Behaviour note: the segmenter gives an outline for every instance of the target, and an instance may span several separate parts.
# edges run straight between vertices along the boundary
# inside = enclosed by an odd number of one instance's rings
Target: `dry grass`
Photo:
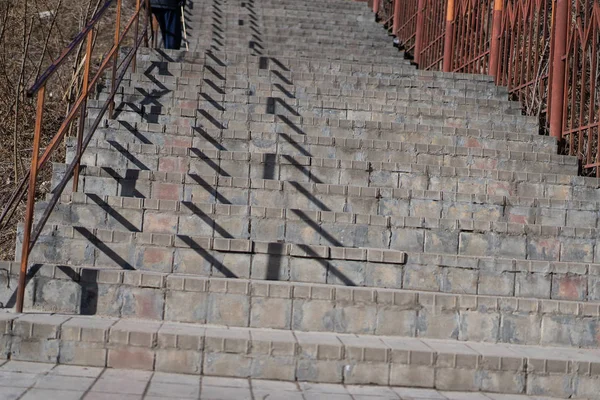
[[[52,62],[57,59],[63,50],[80,31],[95,12],[106,0],[2,0],[0,6],[0,199],[3,207],[24,174],[29,170],[35,120],[35,99],[26,97],[26,91]],[[79,94],[81,79],[81,64],[84,48],[77,48],[65,61],[48,82],[42,133],[42,149],[46,146],[50,139],[57,131],[64,118],[69,107]],[[113,4],[97,26],[92,64],[98,66],[114,41],[114,18],[116,9]],[[14,248],[16,225],[23,220],[24,208],[22,203],[9,224],[0,231],[0,259],[14,259]],[[51,166],[49,163],[41,173],[36,194],[38,198],[44,197],[50,188]],[[124,0],[124,13],[122,28],[133,11],[135,0]],[[64,162],[64,146],[51,159],[56,162]]]

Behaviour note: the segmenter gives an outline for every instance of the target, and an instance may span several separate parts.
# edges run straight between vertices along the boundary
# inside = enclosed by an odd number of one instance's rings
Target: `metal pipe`
[[[86,57],[83,77],[81,98],[83,100],[80,107],[80,113],[77,137],[77,144],[76,153],[79,158],[82,151],[82,143],[85,127],[85,123],[87,108],[87,100],[89,89],[89,78],[92,53],[92,48],[94,36],[94,30],[89,30],[86,45]],[[78,162],[75,168],[73,178],[73,192],[78,192],[80,165]]]
[[[496,77],[498,70],[499,61],[500,53],[500,40],[502,32],[502,23],[504,0],[494,0],[494,6],[493,17],[492,34],[490,48],[490,57],[488,73],[490,75]]]
[[[38,98],[37,97],[36,119],[32,154],[27,201],[21,253],[21,260],[17,292],[16,311],[19,313],[23,313],[25,287],[28,263],[30,252],[29,246],[34,216],[35,195],[36,189],[36,183],[38,172],[38,160],[41,137],[46,88],[44,84],[37,92]]]
[[[41,87],[45,85],[46,81],[55,73],[58,68],[65,60],[68,56],[86,36],[89,31],[93,28],[98,21],[107,10],[114,0],[106,0],[106,1],[102,8],[98,10],[86,26],[71,42],[65,49],[58,59],[53,62],[36,81],[27,92],[27,96],[33,96]]]
[[[402,0],[395,0],[394,3],[393,19],[393,23],[392,34],[396,35],[399,29],[400,9],[400,1]]]
[[[552,89],[549,107],[550,115],[550,135],[560,140],[562,137],[564,104],[566,59],[568,20],[570,0],[557,0],[554,4],[555,9],[553,22],[554,30],[553,28],[554,36],[553,40],[554,46],[553,50],[552,71]]]
[[[452,72],[452,61],[454,50],[453,46],[454,42],[453,38],[454,34],[455,5],[455,0],[447,0],[447,8],[445,28],[444,54],[443,59],[443,72]]]
[[[115,24],[114,45],[117,49],[113,57],[113,63],[111,77],[111,85],[115,85],[115,79],[117,71],[118,64],[120,37],[121,13],[122,4],[122,0],[117,0],[117,11]],[[112,101],[109,106],[108,117],[112,118],[114,114],[115,103],[116,102]],[[78,171],[78,167],[76,170]]]
[[[418,0],[417,13],[416,28],[415,37],[414,60],[419,67],[420,63],[420,58],[422,50],[423,44],[424,26],[425,22],[424,18],[425,0]]]

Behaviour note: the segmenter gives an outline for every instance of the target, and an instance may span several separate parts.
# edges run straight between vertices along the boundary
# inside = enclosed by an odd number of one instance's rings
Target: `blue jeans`
[[[182,32],[181,9],[152,8],[153,15],[157,18],[161,31],[163,39],[163,44],[165,49],[171,49],[178,50],[181,48],[182,36]]]

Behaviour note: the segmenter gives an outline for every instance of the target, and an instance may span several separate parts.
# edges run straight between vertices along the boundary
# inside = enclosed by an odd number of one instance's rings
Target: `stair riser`
[[[569,159],[546,160],[535,157],[535,153],[497,152],[490,154],[481,154],[475,149],[468,155],[462,155],[470,151],[457,151],[451,148],[437,147],[400,151],[387,151],[374,149],[370,151],[356,151],[352,149],[336,148],[336,152],[342,159],[332,159],[333,154],[328,154],[328,158],[317,158],[306,155],[293,156],[272,152],[268,149],[246,153],[242,152],[211,151],[194,148],[189,149],[181,147],[162,151],[154,146],[121,145],[115,142],[100,142],[91,143],[82,158],[82,163],[89,166],[136,169],[168,172],[227,176],[243,178],[271,179],[371,187],[398,187],[399,183],[393,172],[406,169],[409,164],[431,165],[460,168],[499,169],[518,172],[526,170],[532,173],[575,173],[578,166],[565,164]],[[70,141],[67,150],[67,163],[76,155],[76,143]],[[365,163],[364,159],[374,161]]]
[[[473,222],[445,219],[427,218],[423,224],[428,228],[407,226],[405,217],[394,217],[390,221],[379,217],[377,223],[329,221],[320,219],[314,211],[288,211],[288,217],[281,218],[282,210],[272,209],[275,216],[251,216],[246,213],[221,215],[204,211],[208,208],[189,204],[190,211],[181,214],[138,210],[122,212],[111,210],[107,211],[85,207],[67,207],[56,209],[52,222],[67,225],[71,222],[85,226],[114,229],[121,231],[140,231],[165,234],[232,238],[303,244],[358,248],[375,248],[426,253],[485,257],[492,256],[519,259],[570,262],[600,262],[600,254],[593,249],[598,247],[597,232],[590,229],[587,235],[577,234],[575,228],[559,230],[555,227],[545,226],[528,226],[513,224],[508,232],[504,224],[491,225],[488,221]],[[424,213],[430,206],[435,211],[437,205],[425,203],[419,206]],[[369,219],[369,215],[361,215],[361,219]]]
[[[308,105],[309,101],[303,100],[299,106],[296,101],[288,102],[285,97],[250,97],[239,94],[217,95],[213,93],[207,93],[203,91],[198,102],[186,101],[178,101],[170,96],[140,99],[140,102],[118,102],[115,117],[120,119],[122,113],[134,112],[143,115],[148,120],[156,120],[167,116],[174,117],[179,115],[192,116],[197,116],[198,112],[194,108],[218,115],[221,111],[251,114],[262,114],[283,115],[288,117],[327,118],[342,120],[373,121],[391,123],[420,123],[443,126],[453,126],[472,123],[486,123],[490,125],[497,123],[510,123],[515,120],[515,127],[533,132],[540,129],[538,123],[530,118],[514,114],[499,114],[476,110],[470,111],[462,111],[454,110],[446,106],[444,109],[424,108],[419,108],[415,105],[409,109],[396,109],[381,111],[357,110],[356,106],[347,103],[331,104],[318,102],[312,105]],[[104,102],[95,99],[89,105],[91,109],[102,107]],[[183,109],[183,105],[195,107]],[[93,113],[88,116],[94,118],[97,113]]]
[[[406,108],[415,108],[448,111],[452,110],[456,113],[472,112],[478,114],[506,115],[521,116],[521,109],[515,107],[513,102],[471,98],[461,98],[449,96],[438,97],[436,101],[429,99],[427,95],[420,96],[417,90],[404,98],[381,99],[377,97],[365,97],[369,94],[376,94],[371,91],[345,91],[341,100],[339,96],[319,95],[300,91],[296,94],[293,88],[291,92],[283,86],[265,90],[261,87],[256,89],[250,97],[247,93],[242,94],[239,89],[229,89],[229,94],[214,96],[218,99],[229,99],[233,96],[243,96],[249,101],[259,98],[280,98],[292,107],[303,106],[316,106],[324,104],[336,104],[336,108],[349,109],[358,111],[381,110],[393,111],[397,113],[404,112]],[[120,89],[115,98],[118,103],[147,103],[155,100],[167,107],[177,107],[180,102],[188,99],[179,95],[183,92],[176,90],[165,94],[154,92],[147,93],[143,95],[139,93],[131,93],[131,87]],[[99,93],[94,97],[99,101],[105,101],[110,96],[106,93]],[[207,93],[202,90],[200,96]],[[545,136],[539,139],[547,139]]]
[[[430,227],[421,234],[426,238],[414,251],[424,250],[433,253],[444,253],[459,246],[461,228],[470,223],[477,227],[476,231],[481,234],[490,233],[502,234],[506,223],[511,224],[511,234],[520,230],[527,233],[529,246],[534,250],[540,234],[552,236],[556,249],[552,253],[558,252],[560,240],[582,239],[582,234],[573,229],[585,227],[595,230],[599,222],[598,211],[572,210],[516,206],[486,205],[456,202],[412,199],[393,199],[393,208],[380,210],[382,215],[322,212],[305,210],[269,208],[267,212],[259,207],[234,206],[235,211],[229,211],[228,206],[215,208],[214,203],[180,204],[180,211],[171,210],[159,212],[151,209],[132,209],[107,206],[99,197],[96,206],[90,197],[87,204],[59,204],[50,217],[49,223],[63,225],[78,225],[132,232],[146,230],[157,233],[230,237],[259,240],[264,236],[265,240],[296,243],[364,247],[388,248],[398,240],[398,229],[406,228],[406,217],[417,219],[425,218],[423,225]],[[528,255],[530,260],[552,260],[542,251],[537,250]],[[434,227],[445,227],[448,242],[437,244],[435,239],[445,234],[436,231]],[[38,203],[40,212],[46,207],[46,203]],[[594,231],[589,231],[585,237],[594,236]],[[353,237],[362,234],[368,237]]]
[[[452,136],[430,133],[426,134],[397,132],[393,134],[393,141],[376,140],[377,136],[370,140],[368,135],[362,135],[362,139],[355,139],[340,137],[310,136],[252,132],[234,132],[230,134],[226,131],[222,134],[209,132],[193,132],[195,136],[138,131],[128,131],[105,128],[101,128],[94,135],[94,140],[134,144],[150,144],[161,146],[191,147],[209,150],[255,152],[276,152],[282,154],[327,158],[348,159],[352,153],[355,160],[366,159],[365,155],[377,150],[380,157],[384,157],[389,152],[401,147],[403,143],[422,145],[461,147],[472,149],[484,148],[489,150],[542,153],[556,155],[556,145],[551,141],[543,141],[537,140],[529,142],[490,139],[466,136]],[[545,137],[529,136],[531,140]]]
[[[462,295],[443,295],[419,292],[377,290],[366,288],[335,290],[323,285],[290,285],[271,282],[250,282],[242,280],[228,286],[228,281],[217,279],[126,273],[121,277],[118,271],[103,271],[99,278],[94,270],[78,271],[62,266],[70,275],[80,277],[81,281],[75,282],[64,275],[59,280],[40,276],[28,281],[26,307],[31,310],[81,314],[123,318],[139,318],[164,321],[243,327],[318,332],[329,332],[485,342],[594,348],[598,346],[598,341],[592,334],[600,330],[595,314],[574,314],[578,303],[536,301],[520,304],[515,300],[490,297]],[[15,295],[14,289],[0,289],[0,298],[8,300]],[[13,274],[11,282],[16,283],[17,276]],[[222,312],[228,308],[236,312]]]
[[[207,107],[198,109],[192,108],[182,109],[181,113],[187,116],[162,115],[158,114],[143,114],[125,111],[116,113],[114,117],[120,121],[135,126],[143,123],[175,126],[183,128],[202,127],[213,129],[247,130],[263,132],[284,131],[293,125],[295,129],[291,133],[301,133],[316,126],[320,128],[320,136],[328,136],[327,131],[337,128],[342,124],[347,126],[343,131],[348,135],[350,128],[361,126],[366,128],[368,124],[372,126],[390,129],[407,130],[401,128],[408,126],[412,131],[416,130],[415,126],[425,126],[420,128],[423,131],[427,129],[453,129],[486,130],[530,134],[536,133],[539,129],[536,125],[527,123],[503,122],[493,118],[485,120],[463,119],[451,117],[421,116],[409,116],[393,115],[386,121],[366,121],[362,119],[338,119],[334,117],[313,115],[301,117],[281,114],[260,114],[260,108],[267,108],[257,106],[254,113],[248,115],[247,110],[235,111],[218,111],[212,104]],[[88,118],[95,119],[99,114],[100,109],[88,109]],[[366,115],[356,115],[356,118],[364,118]],[[107,119],[105,125],[109,125]]]
[[[525,393],[563,397],[596,395],[598,382],[597,372],[590,373],[590,368],[577,371],[577,364],[531,359],[512,353],[508,355],[483,355],[476,352],[466,354],[432,350],[422,342],[414,340],[415,344],[387,339],[370,347],[362,346],[351,338],[338,339],[323,346],[317,346],[313,336],[307,334],[272,336],[267,333],[256,331],[231,332],[218,328],[179,328],[174,324],[161,329],[159,325],[121,323],[113,327],[113,320],[90,326],[86,319],[70,320],[66,317],[48,317],[42,322],[30,322],[24,319],[6,323],[3,339],[5,355],[11,348],[11,359],[118,368],[130,368],[215,376],[329,383],[370,384],[433,388],[443,390],[486,391],[508,393]],[[82,337],[82,331],[91,335]]]
[[[224,90],[229,94],[237,94],[230,89],[253,89],[253,92],[264,90],[273,90],[273,86],[278,85],[284,88],[290,93],[307,94],[319,94],[328,95],[330,91],[341,91],[339,102],[350,102],[350,99],[345,99],[345,93],[352,93],[352,91],[371,91],[375,90],[383,93],[380,98],[393,98],[408,94],[424,96],[443,96],[461,98],[473,98],[485,100],[508,100],[502,89],[491,88],[487,85],[461,85],[454,83],[440,81],[427,83],[423,81],[413,81],[412,79],[394,80],[371,78],[362,79],[358,82],[324,82],[315,87],[315,82],[307,81],[303,84],[289,85],[277,77],[261,79],[257,77],[238,77],[223,81],[224,74],[215,75],[215,71],[205,72],[205,77],[214,85],[206,84],[204,78],[197,78],[176,84],[177,78],[161,77],[157,81],[138,81],[132,82],[124,80],[119,90],[127,94],[140,94],[140,89],[150,92],[155,91],[165,92],[165,97],[171,92],[183,89],[188,91],[190,87],[200,88],[207,94],[224,95],[218,92],[214,93],[214,86],[219,86],[220,92]],[[351,80],[357,81],[358,77]]]
[[[280,246],[273,242],[259,245],[243,240],[215,239],[177,235],[154,234],[152,242],[167,240],[175,245],[159,244],[142,244],[142,235],[113,231],[92,231],[86,228],[70,229],[50,226],[35,246],[30,258],[31,263],[85,266],[118,270],[140,270],[150,272],[183,274],[202,277],[235,278],[261,280],[274,280],[334,285],[361,286],[434,292],[491,296],[523,297],[538,299],[600,301],[598,265],[573,264],[571,269],[568,264],[539,263],[540,269],[532,268],[535,263],[527,262],[516,265],[509,259],[490,259],[485,257],[426,255],[409,251],[405,265],[312,257],[328,247],[312,245],[292,245],[312,258],[281,254]],[[232,244],[246,247],[243,253],[214,248]],[[112,234],[112,238],[103,238],[104,232]],[[362,255],[365,250],[353,249]],[[554,269],[548,265],[557,265]]]

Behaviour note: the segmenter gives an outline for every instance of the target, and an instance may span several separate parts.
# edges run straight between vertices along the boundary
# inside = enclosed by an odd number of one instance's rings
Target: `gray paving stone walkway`
[[[105,400],[168,400],[181,399],[224,400],[402,400],[549,400],[552,398],[514,395],[503,395],[484,393],[443,392],[426,389],[415,389],[327,384],[298,383],[186,375],[134,370],[109,369],[11,361],[0,364],[0,400]]]

